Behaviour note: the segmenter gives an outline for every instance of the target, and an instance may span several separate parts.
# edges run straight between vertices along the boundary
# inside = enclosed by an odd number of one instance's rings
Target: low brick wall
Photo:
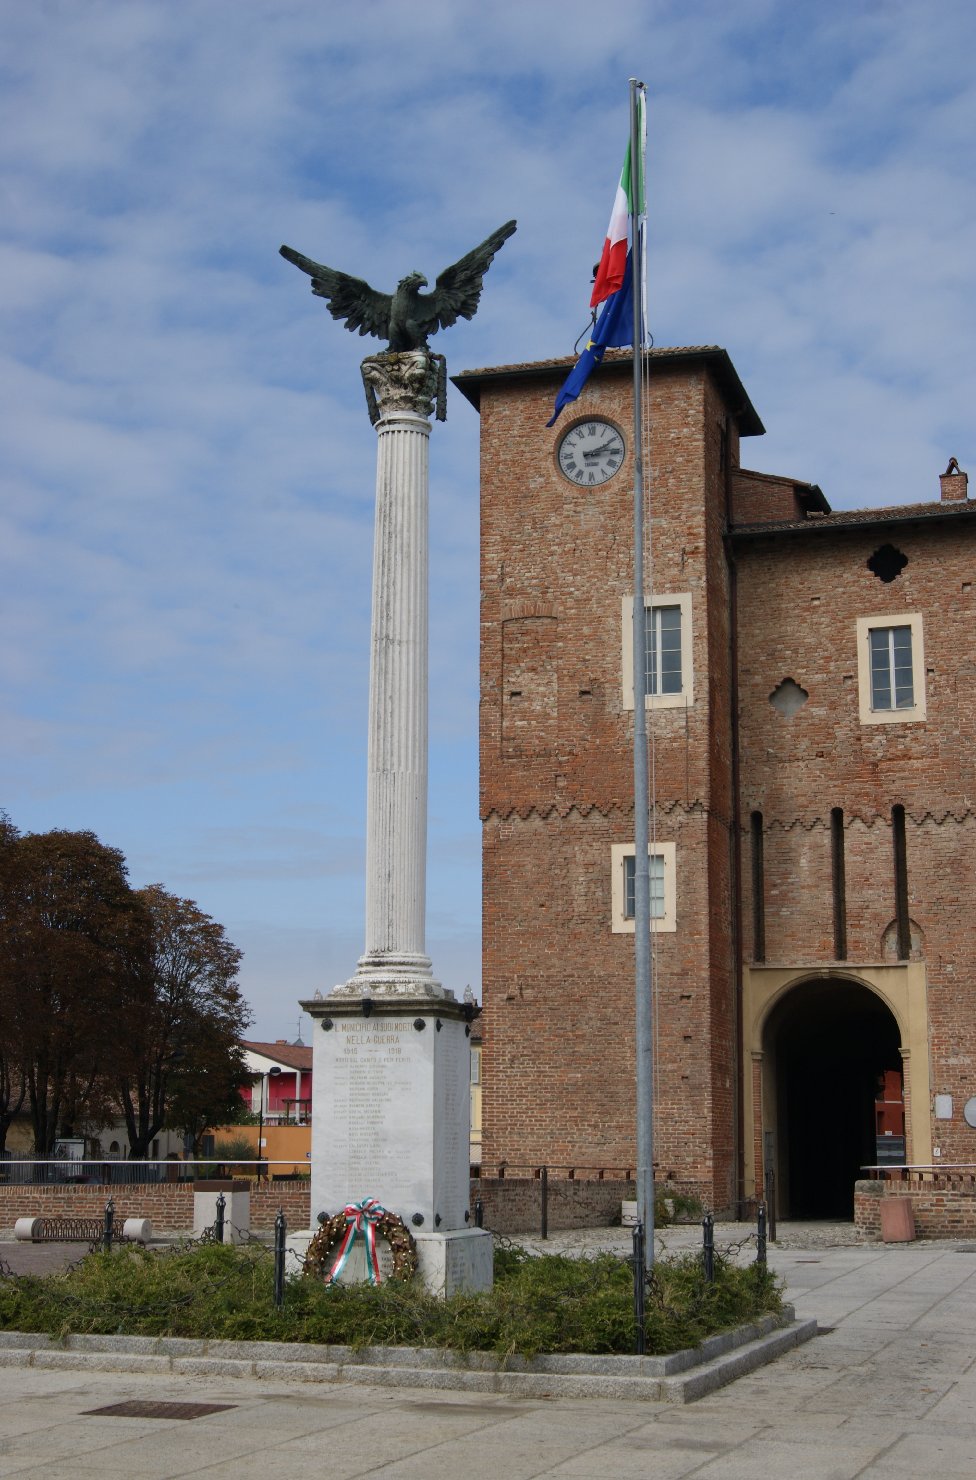
[[[311,1223],[309,1184],[263,1184],[260,1190],[251,1190],[251,1226],[258,1231],[272,1230],[278,1207],[282,1208],[289,1229],[294,1230],[308,1228]]]
[[[19,1217],[60,1215],[76,1217],[101,1218],[109,1196],[114,1200],[117,1225],[126,1217],[148,1217],[158,1234],[189,1234],[193,1227],[193,1195],[191,1183],[74,1185],[0,1185],[0,1228],[11,1228]],[[621,1201],[635,1199],[635,1183],[625,1180],[552,1178],[548,1182],[548,1221],[550,1230],[608,1226],[619,1221]],[[475,1178],[471,1184],[471,1208],[478,1197],[482,1198],[485,1227],[500,1233],[537,1232],[541,1224],[541,1182],[538,1178]],[[271,1232],[279,1206],[283,1209],[290,1230],[311,1226],[310,1190],[308,1184],[266,1184],[251,1187],[251,1227],[257,1232]]]
[[[604,1227],[619,1221],[622,1201],[635,1199],[635,1182],[624,1180],[572,1179],[550,1177],[548,1184],[548,1226],[552,1231],[589,1227]],[[486,1228],[499,1233],[538,1232],[541,1218],[541,1179],[507,1177],[475,1179],[472,1183],[472,1205],[480,1195],[484,1212],[483,1221]]]
[[[897,1197],[911,1199],[916,1235],[921,1238],[976,1238],[976,1176],[969,1173],[909,1175],[895,1180],[862,1180],[855,1183],[854,1212],[855,1227],[866,1240],[881,1240],[881,1205],[883,1200]]]
[[[149,1217],[155,1232],[162,1234],[189,1234],[193,1227],[193,1192],[191,1183],[164,1183],[160,1184],[83,1185],[0,1185],[0,1227],[11,1228],[18,1217],[61,1216],[100,1218],[110,1196],[114,1201],[117,1226],[125,1217]],[[251,1190],[251,1227],[256,1231],[271,1231],[279,1207],[283,1208],[289,1229],[307,1228],[310,1222],[310,1194],[308,1184],[265,1184]]]

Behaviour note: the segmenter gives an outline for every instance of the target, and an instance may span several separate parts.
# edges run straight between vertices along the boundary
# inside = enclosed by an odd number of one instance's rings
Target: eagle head
[[[428,281],[423,274],[415,270],[400,280],[399,287],[409,289],[417,290],[428,285]]]

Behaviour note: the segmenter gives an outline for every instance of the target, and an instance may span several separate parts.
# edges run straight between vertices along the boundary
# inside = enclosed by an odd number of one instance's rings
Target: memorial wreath
[[[381,1283],[377,1244],[377,1237],[387,1240],[392,1254],[392,1278],[403,1281],[411,1280],[417,1270],[416,1242],[400,1216],[388,1211],[374,1198],[367,1198],[358,1203],[351,1203],[331,1217],[320,1216],[321,1227],[309,1243],[304,1266],[304,1273],[322,1279],[327,1286],[339,1279],[358,1236],[365,1242],[367,1281],[372,1284]]]

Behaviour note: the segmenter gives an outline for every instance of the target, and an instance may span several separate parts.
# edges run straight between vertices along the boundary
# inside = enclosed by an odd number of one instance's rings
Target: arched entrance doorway
[[[863,1165],[877,1163],[879,1126],[889,1128],[897,1121],[901,1084],[900,1031],[894,1015],[877,994],[856,981],[834,977],[802,982],[787,992],[770,1011],[762,1037],[766,1069],[764,1125],[772,1130],[772,1157],[777,1176],[777,1208],[783,1218],[852,1218],[854,1184]]]

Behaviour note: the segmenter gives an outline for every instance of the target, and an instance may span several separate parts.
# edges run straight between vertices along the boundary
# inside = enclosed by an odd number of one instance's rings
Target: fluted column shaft
[[[443,989],[433,979],[425,945],[428,749],[428,463],[432,358],[424,351],[372,356],[363,363],[364,380],[377,436],[377,460],[368,731],[365,946],[354,976],[337,993],[368,996],[443,996]]]
[[[424,956],[428,748],[428,446],[431,424],[421,415],[403,411],[381,418],[378,427],[368,750],[366,891],[366,962],[385,956],[420,958],[429,972],[430,961]]]

